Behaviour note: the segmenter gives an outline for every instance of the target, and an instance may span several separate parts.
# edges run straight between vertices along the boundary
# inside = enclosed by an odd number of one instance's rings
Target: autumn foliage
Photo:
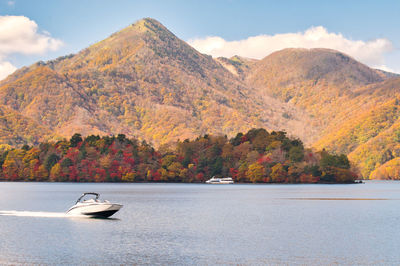
[[[379,170],[372,177],[372,172],[391,160],[400,157],[400,76],[371,68],[338,51],[319,48],[310,49],[292,48],[277,51],[260,60],[239,57],[215,58],[201,53],[176,36],[159,22],[150,18],[145,18],[76,53],[45,62],[41,61],[18,70],[0,82],[0,153],[4,146],[37,145],[42,142],[57,142],[78,132],[84,135],[109,135],[120,131],[130,138],[134,136],[152,143],[157,147],[182,139],[193,139],[207,132],[214,135],[226,135],[230,138],[233,132],[243,132],[255,127],[286,130],[317,150],[325,149],[338,154],[345,153],[358,169],[358,173],[365,178],[382,178],[388,174]],[[250,151],[248,160],[239,159],[241,164],[231,168],[241,181],[269,182],[276,173],[283,174],[279,165],[267,165],[275,162],[268,154],[274,157],[284,156],[296,166],[289,169],[287,164],[279,162],[287,174],[288,180],[298,180],[292,176],[307,158],[303,158],[303,147],[294,147],[293,151],[278,150],[279,142],[271,143],[268,152],[256,148]],[[57,158],[53,155],[40,170],[30,166],[37,175],[55,176],[60,171],[67,171],[65,167],[48,168]],[[151,173],[158,179],[168,179],[167,168],[163,167],[158,173]],[[250,149],[260,140],[246,139],[250,142],[237,149],[243,150]],[[196,170],[195,179],[199,181],[207,177],[207,171]],[[97,168],[91,160],[84,160],[81,167],[87,169]],[[127,172],[124,179],[128,181],[139,178],[135,172]],[[99,167],[107,173],[95,173],[99,176],[107,175],[118,178],[110,169]],[[315,180],[307,174],[302,174],[301,180]],[[66,154],[56,153],[60,160]],[[106,163],[109,157],[100,159]],[[17,174],[26,177],[27,172]],[[74,176],[74,169],[68,176]],[[263,157],[254,161],[262,153]],[[394,173],[389,168],[390,176]]]
[[[305,149],[301,140],[288,138],[285,132],[268,132],[264,129],[253,129],[244,134],[240,133],[230,140],[225,136],[217,136],[205,135],[192,140],[178,141],[174,147],[161,147],[158,151],[144,141],[140,142],[136,139],[128,139],[123,133],[116,136],[99,136],[91,135],[84,138],[79,134],[73,135],[70,140],[66,140],[55,142],[46,142],[34,147],[25,146],[17,149],[5,149],[0,155],[1,179],[9,181],[43,181],[66,182],[203,182],[213,176],[230,176],[237,182],[270,183],[351,183],[358,177],[350,171],[350,165],[346,156],[330,154],[325,151],[315,152]]]

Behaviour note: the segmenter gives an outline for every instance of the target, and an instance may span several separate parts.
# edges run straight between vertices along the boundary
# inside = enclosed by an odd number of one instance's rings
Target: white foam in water
[[[58,218],[64,218],[81,217],[85,217],[87,216],[79,215],[71,215],[66,213],[60,212],[42,212],[22,211],[17,211],[14,210],[10,211],[0,211],[0,216],[11,216],[30,217],[39,217]]]

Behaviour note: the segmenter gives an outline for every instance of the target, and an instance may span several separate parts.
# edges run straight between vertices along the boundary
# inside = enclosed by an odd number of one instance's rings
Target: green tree
[[[218,157],[215,161],[215,162],[212,166],[211,170],[211,174],[212,176],[221,174],[223,165],[223,159],[220,157]]]
[[[237,146],[241,144],[242,143],[243,133],[238,133],[235,137],[230,140],[230,142],[233,146]]]
[[[330,167],[335,167],[345,169],[350,169],[350,163],[346,155],[342,154],[340,155],[330,154],[325,151],[324,150],[321,154],[322,157],[321,158],[320,164],[323,169],[326,169]]]
[[[117,140],[120,142],[124,142],[126,138],[127,137],[123,134],[118,134],[117,136]]]
[[[304,150],[302,146],[292,146],[289,151],[289,160],[293,162],[299,162],[303,160],[304,156]]]
[[[71,159],[67,158],[66,158],[61,161],[61,165],[64,169],[65,168],[69,167],[73,165],[73,161]]]
[[[77,146],[81,141],[82,143],[82,139],[81,134],[77,133],[76,133],[71,137],[70,142],[70,146],[73,147],[77,147]]]
[[[47,157],[46,158],[44,162],[45,167],[47,171],[50,171],[55,164],[60,160],[60,158],[57,154],[53,153],[52,153]]]

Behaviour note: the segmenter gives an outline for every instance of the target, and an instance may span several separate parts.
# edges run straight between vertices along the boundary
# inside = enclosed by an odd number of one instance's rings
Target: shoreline
[[[13,180],[15,181],[7,180],[1,180],[0,178],[0,183],[39,183],[70,184],[193,184],[216,185],[234,185],[238,184],[243,185],[245,184],[250,185],[320,185],[318,184],[327,185],[335,185],[350,184],[348,185],[355,184],[365,184],[365,180],[361,182],[345,182],[341,183],[331,182],[304,183],[267,183],[261,182],[257,183],[245,182],[236,182],[233,184],[207,184],[204,182],[76,182],[64,181],[66,182],[58,181],[35,181]],[[378,180],[381,181],[397,181],[395,180]]]

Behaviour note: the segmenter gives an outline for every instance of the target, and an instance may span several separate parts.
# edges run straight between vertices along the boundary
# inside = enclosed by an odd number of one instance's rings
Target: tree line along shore
[[[156,149],[146,142],[120,134],[116,136],[98,136],[92,135],[84,137],[77,133],[69,139],[56,142],[45,142],[32,147],[25,145],[20,148],[10,148],[0,151],[0,179],[4,181],[41,181],[64,182],[171,182],[202,183],[213,176],[232,177],[236,182],[243,183],[352,183],[359,177],[352,170],[347,156],[343,154],[333,154],[324,150],[316,151],[305,148],[301,140],[288,137],[284,131],[275,131],[269,132],[264,129],[250,129],[246,134],[240,133],[230,139],[225,136],[202,135],[193,140],[178,141],[172,145],[165,145]]]

